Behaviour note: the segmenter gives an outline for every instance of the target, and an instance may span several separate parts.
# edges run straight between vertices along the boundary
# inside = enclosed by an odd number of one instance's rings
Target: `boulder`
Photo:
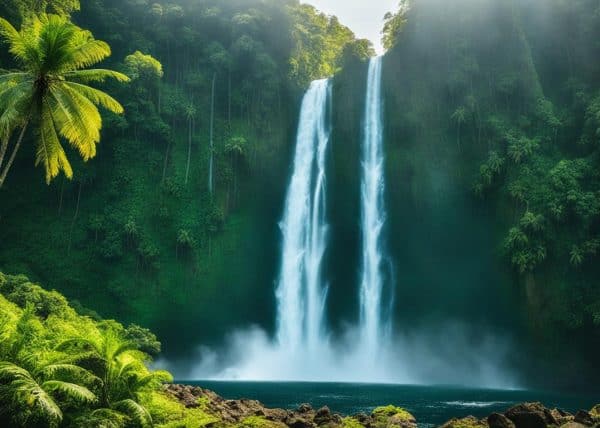
[[[313,411],[313,409],[311,405],[307,403],[303,403],[302,405],[301,403],[297,410],[298,413],[308,413]]]
[[[549,409],[545,408],[541,403],[523,403],[510,408],[504,415],[513,422],[516,428],[545,428],[549,425],[557,425],[558,423]]]
[[[594,425],[594,420],[591,414],[588,412],[584,410],[579,410],[576,414],[574,418],[574,422],[590,427]]]
[[[473,416],[468,416],[464,418],[454,418],[439,427],[442,428],[483,428],[488,426],[487,422],[483,420],[480,420]]]
[[[363,425],[367,426],[371,426],[375,428],[417,428],[416,420],[412,414],[401,408],[389,404],[388,406],[378,407],[373,411],[370,417],[371,421]]]
[[[291,428],[314,428],[315,424],[311,421],[303,418],[292,418],[286,421],[286,425]]]
[[[561,427],[559,428],[587,428],[586,426],[576,422],[572,421],[571,421],[559,426]]]
[[[487,422],[490,428],[515,428],[514,423],[504,415],[499,413],[493,413],[487,417]]]

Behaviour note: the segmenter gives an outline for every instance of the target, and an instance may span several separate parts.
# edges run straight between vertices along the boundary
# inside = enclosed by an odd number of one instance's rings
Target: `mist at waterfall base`
[[[277,305],[276,330],[272,335],[259,326],[237,330],[230,334],[220,347],[199,347],[192,370],[184,370],[181,365],[158,364],[167,367],[180,379],[197,379],[263,381],[312,381],[419,384],[454,384],[500,388],[513,388],[518,384],[505,365],[510,350],[509,341],[496,334],[487,333],[483,325],[474,328],[468,324],[446,318],[443,323],[421,325],[416,329],[393,325],[395,277],[393,264],[385,249],[386,225],[382,96],[381,91],[382,57],[371,59],[368,69],[360,160],[360,237],[361,253],[357,280],[358,290],[348,286],[348,292],[358,292],[358,322],[344,322],[335,329],[330,328],[327,311],[329,290],[324,264],[330,230],[327,202],[328,169],[327,158],[331,136],[331,83],[328,79],[313,82],[304,97],[301,108],[292,172],[280,227],[282,236],[280,273],[275,291]]]

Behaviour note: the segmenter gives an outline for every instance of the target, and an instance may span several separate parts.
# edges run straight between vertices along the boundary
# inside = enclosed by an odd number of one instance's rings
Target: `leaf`
[[[113,405],[113,408],[127,415],[142,428],[148,427],[152,427],[152,420],[151,416],[147,410],[142,406],[138,403],[131,399],[127,399],[118,402]]]
[[[97,400],[96,397],[90,390],[83,386],[72,383],[55,380],[51,380],[43,383],[42,386],[43,389],[50,392],[59,392],[79,402],[84,403],[93,403]]]

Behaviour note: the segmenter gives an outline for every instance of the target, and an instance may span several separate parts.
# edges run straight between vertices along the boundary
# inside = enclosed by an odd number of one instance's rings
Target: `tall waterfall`
[[[316,355],[321,344],[325,341],[324,320],[324,313],[327,288],[322,279],[322,262],[326,247],[327,235],[326,210],[326,175],[325,170],[327,145],[329,140],[328,105],[330,90],[329,80],[317,80],[311,84],[302,102],[292,175],[286,196],[284,213],[280,225],[283,237],[281,269],[276,291],[277,305],[277,339],[279,346],[293,353],[297,350],[308,351],[308,355]]]
[[[360,289],[360,323],[361,345],[372,354],[377,353],[381,346],[382,339],[389,333],[390,327],[389,316],[386,316],[382,306],[384,285],[383,266],[384,258],[382,252],[381,236],[386,216],[384,202],[384,165],[383,142],[383,118],[381,92],[382,57],[371,58],[368,74],[362,155],[361,209],[361,223],[362,251]]]

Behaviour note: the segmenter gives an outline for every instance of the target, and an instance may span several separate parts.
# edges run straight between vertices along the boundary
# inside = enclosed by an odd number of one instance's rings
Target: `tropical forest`
[[[596,0],[116,0],[0,0],[0,427],[197,428],[600,428],[600,2]]]

